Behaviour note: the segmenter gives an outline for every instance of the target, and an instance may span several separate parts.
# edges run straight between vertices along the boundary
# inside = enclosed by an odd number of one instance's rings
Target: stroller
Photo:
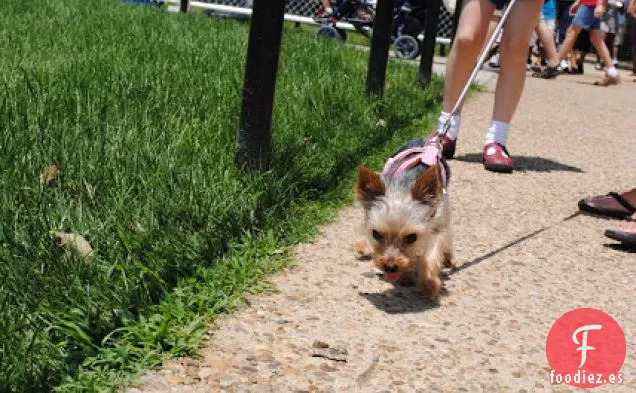
[[[395,56],[404,59],[415,59],[420,53],[422,43],[420,40],[420,36],[423,32],[425,28],[427,13],[426,5],[423,0],[396,0],[394,10],[392,38]]]
[[[419,37],[424,30],[426,18],[426,7],[421,0],[397,0],[394,5],[393,20],[393,25],[391,37],[396,57],[404,59],[414,59],[419,55],[421,43]],[[334,39],[344,41],[346,40],[346,30],[337,27],[337,22],[346,22],[351,24],[358,32],[366,37],[371,38],[375,13],[375,7],[367,0],[339,0],[332,2],[333,14],[328,17],[317,17],[313,19],[322,25],[317,32],[318,37]]]
[[[318,37],[345,41],[347,37],[345,30],[336,26],[338,22],[344,22],[349,23],[361,34],[368,38],[371,38],[373,23],[375,16],[375,8],[366,0],[337,0],[332,2],[333,14],[323,17],[314,17],[315,21],[322,25],[317,32]],[[320,7],[319,14],[323,14],[324,10]]]

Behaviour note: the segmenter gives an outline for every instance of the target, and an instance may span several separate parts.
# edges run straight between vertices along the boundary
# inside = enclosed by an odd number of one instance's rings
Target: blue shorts
[[[594,14],[595,6],[587,5],[580,5],[572,21],[572,24],[580,26],[586,30],[601,30],[601,19],[595,17]]]
[[[511,2],[509,1],[511,0],[490,0],[492,4],[493,3],[495,5],[496,9],[500,10],[506,5]]]

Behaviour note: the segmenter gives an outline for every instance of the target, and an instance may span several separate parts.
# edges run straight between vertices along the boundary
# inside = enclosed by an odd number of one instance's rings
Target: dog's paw
[[[454,270],[458,268],[458,265],[454,259],[449,259],[444,261],[444,267],[449,269]]]
[[[424,295],[431,299],[435,299],[439,296],[442,286],[441,280],[439,276],[430,276],[423,280],[418,281],[417,289]]]
[[[446,269],[447,268],[455,270],[458,266],[456,262],[452,253],[445,253],[444,256],[443,265]]]

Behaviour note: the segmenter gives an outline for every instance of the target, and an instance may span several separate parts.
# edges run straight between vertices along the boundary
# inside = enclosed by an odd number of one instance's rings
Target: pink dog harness
[[[390,177],[397,176],[419,164],[424,164],[428,166],[438,165],[442,181],[443,192],[446,193],[447,179],[446,167],[442,161],[441,151],[439,143],[429,141],[422,147],[415,147],[407,149],[390,158],[386,163],[383,170],[383,176]]]

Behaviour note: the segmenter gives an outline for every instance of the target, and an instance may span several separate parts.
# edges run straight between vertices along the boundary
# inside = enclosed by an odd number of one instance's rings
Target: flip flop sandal
[[[622,195],[615,192],[611,192],[604,196],[599,196],[580,200],[578,204],[579,209],[586,212],[599,215],[616,218],[625,219],[629,219],[636,211],[636,207],[630,204]],[[620,210],[605,208],[598,206],[594,206],[593,201],[596,199],[601,199],[611,197],[622,206],[626,210]]]
[[[609,229],[605,231],[605,236],[612,239],[620,242],[624,245],[632,248],[636,248],[636,232],[617,230],[609,230]]]

